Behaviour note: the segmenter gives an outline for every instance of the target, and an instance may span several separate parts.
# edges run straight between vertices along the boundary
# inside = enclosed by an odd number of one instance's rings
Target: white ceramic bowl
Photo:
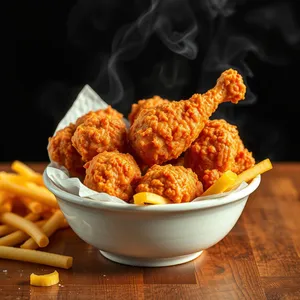
[[[222,199],[205,200],[198,202],[178,204],[144,206],[101,203],[86,199],[83,204],[81,198],[66,192],[55,186],[44,171],[44,181],[46,186],[56,197],[61,209],[74,232],[84,241],[100,250],[101,254],[107,258],[116,262],[136,266],[144,266],[153,267],[174,265],[187,262],[196,258],[201,252],[217,243],[225,237],[235,225],[241,214],[251,193],[256,190],[260,183],[261,177],[257,177],[245,188]]]

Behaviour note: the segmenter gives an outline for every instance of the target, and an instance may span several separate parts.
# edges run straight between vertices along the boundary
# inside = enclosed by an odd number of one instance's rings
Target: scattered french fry
[[[48,208],[44,210],[41,214],[41,216],[45,219],[49,219],[57,209],[52,208]]]
[[[0,227],[0,258],[31,262],[68,269],[72,267],[73,257],[32,250],[41,247],[47,246],[49,242],[49,238],[56,230],[70,227],[59,208],[55,196],[44,186],[42,174],[36,172],[22,162],[14,161],[10,168],[17,173],[0,172],[0,223],[4,223]],[[59,277],[57,272],[39,276],[32,273],[31,280],[31,284],[41,286],[49,286],[59,282]],[[11,213],[12,208],[17,212],[23,213],[24,209],[32,212],[23,217],[15,213]],[[23,249],[11,247],[20,245],[24,248],[32,248],[30,249]],[[38,221],[41,217],[45,220]]]
[[[34,239],[34,240],[39,246],[40,247],[45,247],[48,245],[49,241],[48,237],[39,229],[39,227],[32,222],[16,214],[8,212],[7,212],[0,215],[0,220],[4,223],[19,229],[25,232]]]
[[[30,276],[30,284],[36,286],[52,286],[58,283],[59,283],[59,273],[56,271],[53,272],[49,274],[39,275],[37,275],[33,273]]]
[[[6,193],[4,191],[0,191],[0,206],[4,203],[7,197]]]
[[[9,180],[7,181],[13,182],[17,184],[21,184],[21,185],[25,183],[27,181],[28,181],[26,178],[18,174],[13,173],[1,172],[0,173],[0,179]]]
[[[43,212],[45,209],[45,207],[40,203],[32,200],[28,198],[21,197],[20,199],[21,201],[31,212],[39,214]]]
[[[60,255],[46,252],[42,251],[23,249],[17,248],[4,246],[0,246],[0,258],[29,262],[46,265],[56,267],[67,269],[71,268],[73,263],[73,258],[69,256]]]
[[[231,190],[236,187],[240,185],[243,182],[248,182],[252,180],[257,176],[266,172],[272,169],[273,167],[271,161],[268,159],[266,159],[258,163],[252,167],[246,170],[239,174],[236,180],[232,185],[228,187],[227,191]]]
[[[31,181],[39,185],[44,185],[43,179],[41,174],[38,173],[33,170],[25,164],[17,160],[12,163],[11,168],[13,170],[17,173]]]
[[[17,230],[15,227],[8,225],[0,225],[0,237],[8,234],[13,232]],[[41,218],[39,214],[30,213],[24,217],[24,219],[30,221],[34,222]]]
[[[64,220],[64,217],[61,211],[57,210],[41,228],[44,234],[48,237],[50,237],[53,233],[59,229],[60,229],[63,224]],[[21,248],[26,249],[31,249],[33,250],[38,248],[39,246],[33,238],[29,238],[25,243],[20,246]]]
[[[134,202],[134,204],[142,205],[149,204],[159,205],[160,204],[168,204],[173,203],[169,200],[168,199],[156,194],[148,192],[141,192],[139,193],[138,193],[133,196]]]
[[[0,246],[14,246],[20,244],[25,241],[29,238],[29,235],[26,233],[20,230],[19,230],[0,238]],[[36,225],[40,227],[44,225],[46,222],[46,220],[42,220],[35,223]]]
[[[237,174],[229,170],[225,172],[224,172],[218,180],[204,192],[201,196],[206,196],[221,193],[225,191],[229,188],[228,187],[232,186],[237,179]]]
[[[12,210],[12,203],[11,199],[9,199],[5,201],[0,207],[0,213],[9,212],[13,211]]]
[[[58,206],[55,196],[49,191],[33,183],[27,182],[24,183],[24,185],[18,184],[14,182],[12,182],[6,179],[2,178],[1,180],[0,178],[0,189],[9,192],[13,193],[16,195],[23,197],[27,197],[32,199],[38,202],[42,203],[51,207],[57,208]]]

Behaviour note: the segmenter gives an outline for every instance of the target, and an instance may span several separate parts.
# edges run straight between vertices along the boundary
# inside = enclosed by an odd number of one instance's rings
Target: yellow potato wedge
[[[231,186],[235,183],[238,177],[237,174],[229,170],[225,172],[224,172],[220,178],[211,186],[200,196],[205,196],[222,193],[223,192],[225,191]]]
[[[59,283],[59,274],[57,271],[51,272],[53,273],[42,275],[37,275],[33,273],[30,276],[30,284],[34,286],[51,286],[56,284]]]
[[[173,203],[169,200],[168,199],[156,194],[148,192],[141,192],[139,193],[138,193],[133,196],[134,202],[134,204],[142,205],[149,204],[155,205],[164,204],[168,204]]]
[[[252,180],[257,176],[266,172],[272,169],[273,167],[271,161],[268,159],[266,159],[258,163],[252,167],[244,171],[238,175],[237,179],[233,184],[232,186],[228,187],[229,188],[225,191],[229,191],[238,186],[243,182],[248,182]]]

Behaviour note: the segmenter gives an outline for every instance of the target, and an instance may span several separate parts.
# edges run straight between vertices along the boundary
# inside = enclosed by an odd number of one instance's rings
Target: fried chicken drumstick
[[[133,124],[134,121],[138,116],[142,109],[150,108],[154,108],[155,107],[169,102],[168,100],[164,99],[159,96],[156,95],[152,97],[153,98],[139,100],[138,103],[134,103],[132,106],[132,108],[130,114],[129,113],[128,118],[130,122],[130,124]]]
[[[219,104],[226,101],[230,101],[236,103],[244,98],[246,89],[241,76],[236,70],[229,69],[222,73],[218,80],[216,86],[204,94],[194,94],[190,99],[177,102],[171,102],[153,108],[143,109],[138,116],[130,128],[129,135],[129,141],[130,145],[134,151],[143,161],[147,165],[161,164],[171,159],[175,159],[188,148],[198,136],[204,127],[206,122],[211,115],[217,108]]]
[[[211,186],[225,171],[230,170],[238,174],[254,165],[255,161],[250,152],[245,147],[240,137],[236,126],[230,124],[224,120],[216,120],[208,121],[204,128],[196,140],[186,152],[184,165],[189,168],[190,168],[197,174],[199,179],[203,184],[205,190]]]

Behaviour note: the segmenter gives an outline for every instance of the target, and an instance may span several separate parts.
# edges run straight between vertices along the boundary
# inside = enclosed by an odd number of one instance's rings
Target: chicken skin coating
[[[165,165],[170,164],[174,166],[184,166],[184,158],[185,157],[181,156],[176,159],[171,160],[166,162],[167,163],[162,164]]]
[[[85,174],[85,170],[83,167],[84,163],[82,160],[80,155],[72,145],[71,139],[75,130],[75,125],[71,123],[71,124],[63,129],[59,130],[54,136],[49,138],[49,146],[48,150],[50,158],[54,161],[63,166],[69,171],[70,175],[75,176],[81,177]]]
[[[197,138],[204,127],[206,122],[211,115],[217,108],[219,104],[226,101],[230,101],[236,103],[244,98],[246,89],[241,76],[236,70],[229,69],[221,74],[215,87],[210,90],[203,95],[195,94],[188,100],[183,100],[178,102],[174,101],[153,108],[143,109],[139,114],[137,118],[130,128],[129,133],[129,142],[134,151],[142,160],[146,164],[150,166],[156,164],[160,165],[168,160],[175,159],[182,153],[187,150],[195,139]]]
[[[86,162],[90,160],[99,153],[106,151],[115,151],[124,152],[126,145],[127,133],[126,126],[122,119],[112,118],[106,116],[101,114],[93,114],[88,118],[80,125],[76,129],[72,138],[72,143],[73,145],[81,156],[82,160]]]
[[[245,147],[240,137],[236,126],[230,124],[224,120],[216,120],[208,121],[197,139],[185,153],[185,166],[190,168],[197,174],[200,181],[202,181],[205,190],[213,184],[225,171],[230,170],[238,174],[254,165],[255,161],[250,152]]]
[[[163,166],[155,165],[150,168],[147,172],[141,179],[136,189],[136,193],[143,192],[149,192],[157,194],[169,199],[171,202],[178,203],[189,202],[199,196],[203,193],[203,189],[202,184],[198,179],[196,174],[190,169],[180,166],[173,166],[169,164]]]
[[[156,95],[152,97],[153,98],[139,100],[138,103],[134,103],[132,106],[130,114],[129,113],[128,118],[130,122],[130,124],[133,124],[134,121],[138,116],[142,109],[148,108],[152,108],[160,105],[165,104],[169,102],[167,99],[164,99],[159,96]]]
[[[88,119],[90,117],[95,114],[97,115],[110,117],[113,118],[122,119],[123,117],[123,115],[116,110],[114,109],[110,106],[109,106],[105,109],[100,109],[96,111],[91,111],[85,114],[77,119],[75,124],[76,128],[80,125],[84,123],[84,121]]]
[[[86,175],[83,183],[90,189],[100,192],[104,192],[112,196],[115,196],[128,202],[133,196],[135,186],[141,175],[140,169],[134,159],[130,154],[126,154],[115,152],[102,152],[95,156],[91,161],[87,162],[84,166],[86,169]]]

